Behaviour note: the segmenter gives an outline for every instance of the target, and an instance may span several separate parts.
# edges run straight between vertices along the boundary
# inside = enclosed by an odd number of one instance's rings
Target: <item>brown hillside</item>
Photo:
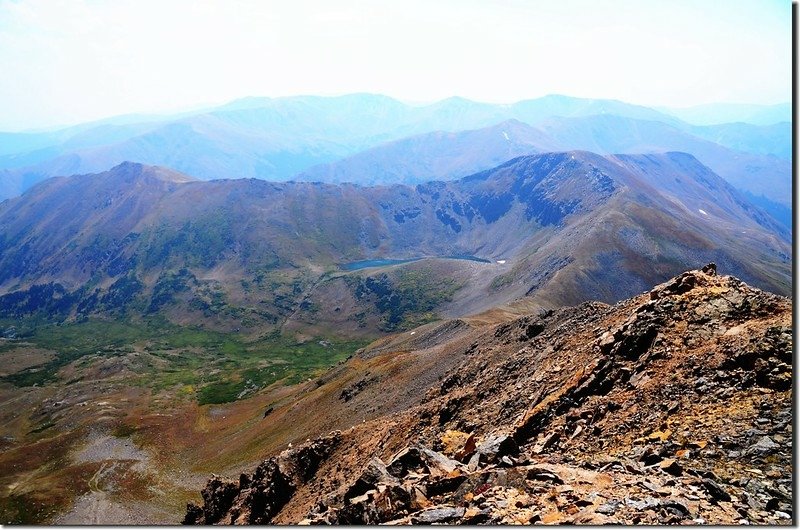
[[[442,331],[437,350],[444,359],[460,359],[435,382],[409,381],[407,390],[419,394],[415,404],[315,439],[266,459],[252,474],[244,474],[237,480],[211,479],[203,492],[204,506],[190,505],[184,522],[205,523],[537,523],[792,523],[791,302],[787,299],[754,289],[732,276],[717,276],[714,266],[680,275],[642,295],[616,304],[587,303],[490,327],[472,328],[462,322]],[[379,372],[344,389],[331,415],[363,410],[367,399],[374,409],[389,409],[398,389],[382,387],[384,376]],[[347,365],[368,363],[377,353],[369,349],[336,370],[347,374]],[[404,337],[406,348],[429,352],[431,345]],[[334,372],[320,380],[318,392],[338,383]],[[318,409],[320,427],[335,423]]]

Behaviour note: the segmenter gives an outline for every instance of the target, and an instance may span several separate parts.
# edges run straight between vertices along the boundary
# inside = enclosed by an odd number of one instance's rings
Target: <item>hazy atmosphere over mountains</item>
[[[737,9],[717,9],[691,2],[597,1],[386,2],[297,0],[290,5],[247,0],[50,2],[19,0],[0,4],[0,63],[9,74],[0,86],[7,111],[0,120],[0,239],[0,524],[379,524],[781,524],[794,522],[792,476],[793,114],[789,100],[791,24],[787,2],[739,0]]]
[[[196,115],[141,122],[90,124],[47,133],[5,134],[0,159],[2,197],[15,196],[42,179],[53,176],[103,171],[125,161],[167,166],[204,180],[230,178],[288,179],[369,184],[402,182],[411,183],[460,177],[496,165],[515,156],[552,151],[582,149],[602,153],[689,152],[739,188],[772,207],[789,207],[791,132],[789,110],[784,108],[783,121],[767,125],[739,123],[697,127],[655,110],[608,100],[591,100],[553,96],[506,105],[489,105],[453,97],[427,106],[411,106],[383,96],[358,94],[333,98],[304,97],[276,99],[248,98]]]

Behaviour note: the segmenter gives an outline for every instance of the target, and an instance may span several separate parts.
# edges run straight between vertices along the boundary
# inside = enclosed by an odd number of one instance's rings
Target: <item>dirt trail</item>
[[[99,524],[103,525],[174,524],[175,520],[174,514],[161,510],[153,503],[132,503],[126,499],[123,504],[115,495],[120,489],[120,482],[133,476],[143,475],[149,478],[156,477],[158,472],[154,467],[151,454],[146,450],[137,447],[131,439],[114,437],[101,430],[92,430],[87,437],[86,444],[72,455],[72,460],[77,463],[98,462],[100,466],[87,482],[88,492],[77,499],[71,509],[56,519],[54,524]]]

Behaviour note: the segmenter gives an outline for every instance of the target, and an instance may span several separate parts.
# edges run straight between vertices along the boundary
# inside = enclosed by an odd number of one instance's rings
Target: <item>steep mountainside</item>
[[[464,523],[693,524],[792,523],[792,488],[791,301],[753,288],[709,266],[683,274],[639,296],[611,306],[594,302],[524,317],[500,325],[473,327],[459,320],[376,343],[314,382],[298,389],[296,398],[277,402],[259,422],[249,422],[229,443],[260,439],[263,463],[232,480],[213,476],[202,492],[202,506],[189,504],[184,523]],[[425,377],[416,377],[421,363],[430,368]]]
[[[734,186],[786,206],[791,205],[791,162],[787,159],[735,151],[709,141],[703,140],[669,125],[659,122],[628,119],[616,116],[600,115],[578,119],[553,119],[538,126],[563,148],[587,150],[603,154],[620,153],[645,153],[671,151],[678,151],[690,153]],[[787,146],[790,142],[784,131],[784,141],[780,145]]]
[[[291,321],[336,327],[360,314],[398,321],[403,315],[390,315],[392,297],[446,271],[450,282],[441,283],[428,303],[408,310],[464,315],[526,296],[548,307],[594,299],[612,301],[629,296],[699,260],[716,261],[741,277],[778,293],[790,292],[790,234],[690,155],[676,153],[603,157],[583,151],[522,157],[458,181],[374,188],[306,183],[271,183],[255,180],[198,182],[170,171],[128,163],[101,174],[48,180],[19,198],[0,204],[0,307],[5,315],[48,314],[62,319],[98,313],[145,314],[163,309],[174,319],[214,322],[225,329],[283,325]],[[481,260],[428,259],[389,267],[348,271],[346,265],[360,260],[477,257]],[[405,294],[415,300],[422,292]]]

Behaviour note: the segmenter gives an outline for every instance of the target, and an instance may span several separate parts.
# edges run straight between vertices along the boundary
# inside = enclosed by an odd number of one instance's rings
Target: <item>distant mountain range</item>
[[[337,161],[312,167],[296,176],[297,180],[329,182],[334,183],[350,182],[365,185],[391,184],[395,183],[416,184],[432,180],[452,180],[492,167],[519,156],[560,150],[561,145],[542,131],[517,120],[509,120],[485,128],[454,132],[436,131],[387,142]]]
[[[456,97],[428,105],[409,105],[384,96],[365,94],[336,97],[245,98],[216,108],[173,116],[149,117],[126,117],[41,133],[0,133],[0,198],[14,197],[41,180],[53,176],[102,172],[126,160],[168,167],[204,180],[226,178],[257,178],[271,181],[309,179],[336,182],[350,181],[365,185],[419,182],[432,179],[455,178],[492,167],[514,156],[559,150],[586,149],[602,153],[686,151],[696,157],[786,222],[790,196],[791,123],[770,121],[769,115],[781,120],[788,117],[784,107],[773,109],[745,108],[727,109],[728,115],[753,122],[700,126],[681,121],[682,111],[649,108],[616,101],[551,96],[505,105],[479,103]]]
[[[200,181],[167,169],[126,162],[104,173],[48,179],[0,206],[0,313],[8,317],[41,314],[57,318],[78,318],[91,314],[144,315],[157,312],[175,320],[201,322],[228,330],[301,325],[352,332],[347,325],[388,330],[418,322],[440,312],[452,315],[470,314],[523,297],[546,308],[592,299],[614,301],[636,293],[697,263],[717,262],[720,267],[760,287],[783,294],[791,292],[791,233],[691,155],[680,153],[602,156],[583,151],[520,156],[491,169],[449,182],[369,187],[302,182],[272,183],[254,179]],[[349,271],[342,266],[364,260],[425,258],[404,264]]]
[[[792,122],[792,110],[790,102],[772,105],[736,104],[722,104],[711,104],[680,108],[673,108],[657,107],[660,111],[695,125],[714,125],[734,123],[743,123],[766,126],[782,122]]]
[[[733,150],[661,122],[641,120],[610,115],[594,115],[578,118],[550,118],[533,127],[516,120],[507,121],[487,128],[453,133],[429,133],[383,144],[338,161],[313,167],[296,176],[300,180],[317,180],[325,182],[354,182],[371,185],[401,182],[417,183],[432,179],[453,179],[490,167],[515,156],[552,151],[579,149],[603,154],[624,153],[653,153],[675,151],[691,153],[736,187],[788,208],[791,200],[791,164],[789,160],[770,154],[756,154]],[[766,134],[762,129],[731,128],[730,135],[724,138],[733,143],[749,133],[747,144],[756,144],[755,133]],[[790,126],[786,124],[785,134],[790,134]],[[703,131],[711,135],[710,128]],[[721,137],[725,131],[718,130]]]

